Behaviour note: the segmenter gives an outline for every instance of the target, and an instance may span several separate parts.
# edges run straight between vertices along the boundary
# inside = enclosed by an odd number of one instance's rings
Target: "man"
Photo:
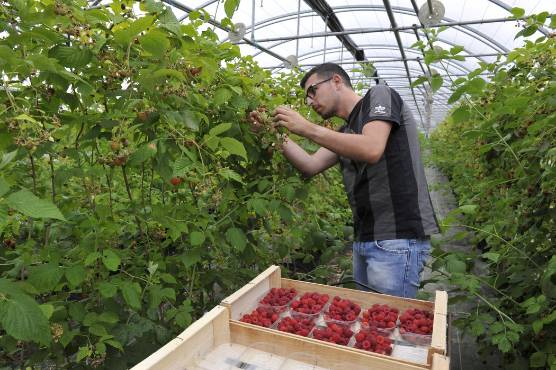
[[[322,147],[311,155],[290,139],[286,139],[282,148],[284,155],[296,168],[309,177],[324,171],[339,162],[342,169],[345,188],[353,214],[355,237],[353,248],[353,274],[356,281],[382,293],[406,297],[415,297],[420,281],[420,275],[430,252],[430,235],[439,231],[429,195],[420,153],[416,124],[408,107],[394,90],[385,85],[373,86],[362,99],[352,88],[349,76],[340,66],[332,63],[325,63],[310,70],[301,81],[301,86],[305,90],[306,102],[324,119],[336,116],[345,120],[346,124],[337,131],[331,130],[308,121],[297,112],[281,105],[273,113],[275,125],[283,126],[291,132],[311,140]]]

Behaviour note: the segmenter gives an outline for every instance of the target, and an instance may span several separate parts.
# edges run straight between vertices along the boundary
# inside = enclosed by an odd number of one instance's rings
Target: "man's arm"
[[[282,150],[284,155],[292,164],[295,167],[304,175],[308,177],[311,177],[322,172],[336,164],[338,161],[338,156],[333,152],[323,147],[319,148],[315,153],[311,154],[308,153],[290,138],[287,138],[282,145]]]
[[[337,155],[360,161],[364,161],[372,164],[378,162],[383,155],[391,128],[391,123],[385,121],[375,120],[368,122],[364,126],[361,134],[350,134],[337,132],[315,124],[310,122],[304,118],[297,112],[285,107],[280,107],[276,109],[274,119],[277,124],[285,127],[292,132],[309,139]]]

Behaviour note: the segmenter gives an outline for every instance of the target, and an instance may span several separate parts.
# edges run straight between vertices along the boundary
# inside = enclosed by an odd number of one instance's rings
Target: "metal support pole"
[[[325,35],[324,39],[323,59],[323,63],[324,63],[326,59],[327,43],[327,38]],[[325,19],[324,32],[326,35],[327,31],[326,33],[328,26],[328,15]]]
[[[299,38],[310,38],[330,36],[339,36],[355,34],[374,33],[378,33],[392,31],[412,30],[416,26],[413,25],[409,26],[404,26],[385,28],[361,28],[336,32],[318,33],[313,33],[299,36]],[[468,25],[481,24],[512,22],[516,20],[525,20],[529,17],[522,17],[517,19],[501,18],[478,20],[474,20],[454,22],[446,22],[427,26],[426,28],[430,28],[448,27]],[[276,37],[263,39],[259,39],[258,42],[266,42],[288,40],[292,40],[291,36],[286,37]],[[418,26],[418,30],[426,27]],[[508,51],[505,47],[503,51]]]
[[[252,0],[252,14],[251,21],[252,19],[251,36],[251,41],[255,42],[255,35],[254,37],[255,27],[255,16],[256,0]]]
[[[399,62],[403,61],[403,58],[389,58],[387,59],[367,60],[363,61],[359,61],[359,63],[371,63],[375,64],[386,63]],[[473,54],[463,55],[464,57],[469,58],[489,57],[498,56],[506,56],[508,53],[486,53],[484,54]],[[321,63],[305,63],[298,66],[303,67],[312,67],[317,65]],[[353,61],[343,61],[342,57],[339,62],[334,63],[341,64],[351,64]],[[270,66],[262,68],[266,69],[276,69],[284,67],[282,66]],[[416,61],[423,60],[419,57],[414,58],[406,58],[407,61]]]
[[[297,23],[297,28],[296,37],[299,37],[300,31],[300,16],[301,4],[301,0],[298,0],[298,4]],[[299,38],[297,38],[296,41],[296,59],[299,55]]]
[[[433,13],[432,2],[432,0],[427,0],[428,7],[431,14]]]
[[[404,59],[403,63],[407,74],[407,77],[416,106],[418,112],[421,120],[421,125],[428,136],[428,130],[424,124],[422,115],[418,105],[414,90],[412,86],[412,80],[410,74],[408,65],[399,32],[400,31],[396,30],[397,26],[391,6],[389,0],[383,0],[384,5],[390,21],[392,28],[395,30],[394,33],[400,52],[402,58]]]
[[[262,46],[258,43],[250,40],[246,38],[243,38],[243,42],[252,46],[266,53],[283,62],[288,63],[287,59],[272,51]],[[195,10],[174,0],[162,0],[163,2],[175,7],[185,12],[189,13]],[[211,18],[207,20],[208,23],[225,31],[229,31],[229,29],[225,27],[219,22]]]

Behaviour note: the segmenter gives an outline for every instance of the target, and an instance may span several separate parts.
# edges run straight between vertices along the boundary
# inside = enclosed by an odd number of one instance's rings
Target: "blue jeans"
[[[354,242],[353,247],[353,274],[355,281],[362,283],[381,293],[404,297],[415,298],[420,281],[420,275],[430,254],[430,239],[395,239],[393,240],[379,240],[368,242]],[[363,287],[358,286],[362,290],[369,290]]]

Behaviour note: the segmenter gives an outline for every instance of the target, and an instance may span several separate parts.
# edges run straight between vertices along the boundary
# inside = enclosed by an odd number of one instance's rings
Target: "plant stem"
[[[122,164],[122,171],[125,185],[130,202],[133,203],[133,201],[129,183],[127,176],[126,170],[126,166]],[[141,237],[144,235],[140,220],[137,216],[138,215],[134,215],[137,224]]]
[[[36,185],[37,187],[36,180],[36,172],[35,168],[34,159],[31,153],[29,153],[29,155],[31,166],[32,173],[33,187],[33,191],[35,195],[37,194],[37,190]]]
[[[517,248],[511,243],[498,235],[485,230],[468,225],[460,224],[441,224],[442,227],[448,227],[452,226],[459,227],[463,227],[468,228],[472,230],[482,232],[489,235],[494,237],[500,240],[519,253],[536,267],[539,268],[540,266],[531,259],[526,253],[522,251]]]

